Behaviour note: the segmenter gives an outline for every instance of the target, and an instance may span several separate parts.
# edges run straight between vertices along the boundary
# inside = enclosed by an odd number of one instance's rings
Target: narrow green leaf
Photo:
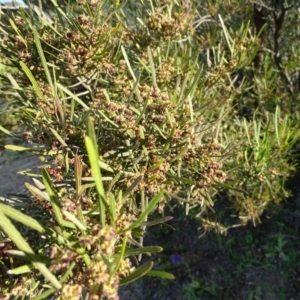
[[[130,249],[132,248],[127,248],[124,255],[126,256],[137,255],[146,253],[150,253],[150,254],[154,253],[158,253],[162,251],[163,249],[162,247],[158,246],[147,246],[145,247],[138,248]]]
[[[149,64],[147,64],[143,61],[144,60],[139,57],[137,57],[137,60],[142,67],[143,65],[144,70],[148,73],[151,74],[151,70],[148,65]]]
[[[188,146],[184,146],[186,147],[183,147],[179,153],[170,161],[173,162],[179,159],[181,159],[184,154],[189,150]]]
[[[141,226],[145,226],[147,227],[152,226],[163,223],[168,222],[168,221],[173,219],[173,217],[169,216],[165,216],[167,217],[164,217],[157,219],[145,222],[141,224]]]
[[[28,258],[30,259],[30,255],[34,254],[33,250],[31,248],[15,227],[0,209],[0,223],[1,227],[6,234],[7,234],[20,250],[25,252]],[[33,266],[40,271],[47,280],[57,289],[61,289],[62,286],[55,276],[53,275],[43,263],[32,261]]]
[[[61,212],[60,208],[59,201],[51,185],[51,179],[49,175],[45,169],[44,170],[43,168],[42,173],[43,182],[46,188],[46,190],[50,198],[51,206],[52,204],[53,211],[56,217],[58,224],[61,225],[63,221],[62,213]]]
[[[24,62],[20,61],[20,65],[22,69],[30,81],[34,89],[34,90],[38,96],[39,97],[46,103],[48,103],[48,102],[44,96],[44,95],[39,86],[32,73],[28,67],[26,66]]]
[[[135,81],[137,80],[133,70],[129,61],[125,48],[122,46],[121,45],[121,49],[125,60],[127,64],[127,65],[132,77]]]
[[[107,193],[110,193],[115,184],[117,183],[122,173],[120,172],[119,171],[111,181],[108,188]]]
[[[45,232],[44,228],[39,224],[39,222],[29,216],[26,215],[10,206],[3,204],[0,203],[0,211],[10,218],[23,224],[41,233]]]
[[[64,9],[61,9],[57,2],[57,0],[51,0],[52,4],[53,4],[55,9],[57,10],[57,14],[61,21],[61,23],[64,23],[66,20],[69,24],[69,25],[73,26],[72,22],[71,22],[69,17],[67,15],[63,10]]]
[[[218,16],[221,23],[222,28],[225,35],[226,41],[232,55],[234,53],[234,49],[233,45],[234,43],[231,37],[230,36],[228,31],[220,14]]]
[[[276,106],[274,118],[274,124],[276,137],[278,145],[279,146],[280,146],[280,142],[278,130],[278,122],[280,119],[280,111],[278,106]]]
[[[34,41],[37,49],[38,51],[39,57],[41,61],[43,68],[45,74],[48,82],[52,90],[52,94],[54,95],[56,94],[55,91],[53,84],[53,83],[50,72],[49,71],[44,53],[40,42],[40,37],[35,27],[32,27],[32,32],[34,37]]]
[[[121,250],[118,255],[116,259],[115,267],[113,269],[110,274],[110,279],[115,275],[118,270],[120,266],[121,262],[123,259],[125,253],[127,241],[127,236],[125,235],[123,239],[122,244]]]
[[[69,221],[63,220],[62,221],[61,226],[72,229],[76,229],[76,228],[75,224]]]
[[[56,83],[56,86],[62,91],[66,94],[70,96],[71,98],[72,99],[76,101],[78,103],[84,108],[88,110],[90,110],[90,107],[83,102],[79,97],[72,93],[72,92],[62,85],[58,83]]]
[[[41,300],[48,299],[48,297],[52,295],[56,290],[56,289],[51,288],[45,291],[45,292],[41,294],[36,297],[29,299],[32,300]]]
[[[170,273],[162,271],[155,270],[151,270],[145,275],[149,276],[153,276],[171,280],[175,279],[174,275]]]
[[[7,149],[15,151],[24,152],[22,151],[27,152],[39,152],[37,153],[43,152],[46,150],[41,148],[36,147],[32,148],[26,147],[15,145],[5,145],[5,149]]]
[[[51,262],[50,258],[47,256],[42,255],[30,254],[30,258],[31,262],[39,262],[47,265],[48,264]],[[11,250],[7,250],[6,253],[7,254],[10,256],[26,259],[28,258],[28,254],[23,251],[18,250],[14,249],[9,249]]]
[[[94,119],[91,117],[90,116],[87,120],[87,127],[86,132],[87,130],[87,136],[90,138],[93,145],[94,151],[95,149],[96,157],[100,156],[98,154],[98,146],[96,134],[94,126]]]
[[[9,21],[11,28],[14,29],[19,38],[20,38],[26,47],[27,49],[28,45],[26,39],[24,38],[16,25],[12,18],[10,18]]]
[[[98,164],[98,157],[96,150],[92,141],[90,137],[86,135],[85,139],[85,143],[88,154],[91,167],[92,168],[93,178],[95,182],[96,188],[98,194],[100,218],[101,225],[104,226],[105,224],[105,213],[106,215],[105,206],[106,201],[105,197],[103,185],[100,170]]]
[[[149,60],[150,70],[151,68],[152,82],[153,86],[157,86],[156,77],[155,67],[153,57],[151,51],[151,49],[148,45],[147,50],[147,52]]]
[[[117,217],[116,202],[114,194],[110,193],[108,193],[109,201],[112,214],[112,217],[111,224],[114,228],[115,222],[117,219]]]
[[[11,133],[11,132],[0,125],[0,130],[6,134],[12,136],[14,135]]]
[[[114,172],[114,170],[107,164],[100,160],[99,159],[99,164],[100,168],[105,170],[109,172]]]
[[[82,224],[85,226],[86,226],[86,224],[83,212],[81,206],[78,206],[76,210],[77,211],[77,215],[78,219],[81,223]]]
[[[186,98],[189,97],[193,98],[194,93],[197,87],[198,79],[199,81],[201,74],[202,76],[202,70],[200,67],[197,72],[193,77],[193,81],[191,85],[187,91],[185,95],[182,99],[182,101],[185,101]]]
[[[63,210],[62,211],[62,212],[67,218],[68,219],[82,231],[86,231],[86,228],[74,215],[67,211]]]
[[[169,174],[168,173],[168,177],[169,177],[173,179],[179,181],[177,182],[182,182],[186,184],[193,185],[196,183],[193,180],[186,178],[173,175]]]
[[[18,275],[28,273],[32,271],[33,266],[30,264],[28,265],[24,265],[7,271],[7,274],[12,275]]]
[[[26,182],[25,183],[26,188],[33,194],[31,195],[33,195],[38,198],[41,199],[48,201],[50,201],[50,199],[49,195],[45,192],[42,191],[38,188]]]
[[[137,220],[130,225],[126,229],[119,231],[119,235],[123,233],[139,226],[144,222],[146,216],[150,214],[164,194],[164,191],[162,190],[154,196],[149,203],[149,204],[142,213]]]
[[[159,127],[160,126],[155,125],[157,124],[152,124],[153,128],[160,134],[163,139],[167,140],[167,138],[163,133]]]
[[[154,264],[152,261],[144,264],[140,267],[135,270],[135,271],[125,278],[120,281],[120,285],[124,285],[134,281],[140,278],[148,273],[152,268]]]
[[[146,174],[148,174],[158,169],[164,162],[163,158],[162,160],[161,158],[156,164],[152,166],[147,169]]]
[[[68,147],[68,146],[63,139],[58,133],[55,129],[51,128],[49,128],[54,135],[61,144],[62,146],[67,147]]]
[[[101,224],[105,226],[106,214],[106,210],[113,220],[113,216],[106,200],[105,192],[103,186],[102,177],[99,165],[98,155],[97,144],[94,127],[93,125],[92,118],[88,118],[87,134],[88,134],[85,138],[86,147],[88,154],[91,167],[94,180],[96,185],[96,189],[98,194],[99,203],[100,217]]]
[[[140,138],[143,140],[145,140],[145,135],[144,134],[145,130],[144,126],[140,125],[139,124],[139,128]]]
[[[124,202],[128,197],[131,193],[138,185],[143,179],[143,176],[141,175],[139,176],[138,176],[130,186],[123,194],[122,201]]]
[[[61,278],[60,280],[59,280],[62,285],[68,278],[68,277],[72,275],[72,271],[76,265],[76,263],[74,262],[72,262],[69,267],[65,273]],[[52,295],[56,290],[52,288],[49,289],[45,291],[45,292],[41,294],[36,297],[35,297],[30,300],[39,300],[48,299],[50,295]]]

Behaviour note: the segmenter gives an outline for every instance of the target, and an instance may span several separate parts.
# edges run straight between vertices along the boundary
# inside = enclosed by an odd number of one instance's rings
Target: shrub
[[[11,76],[3,76],[3,85],[10,85],[17,93],[14,99],[19,102],[24,129],[23,136],[29,147],[7,146],[7,148],[39,154],[44,160],[42,175],[43,183],[35,179],[35,185],[26,184],[32,195],[22,208],[30,208],[30,217],[2,204],[0,211],[4,220],[1,225],[7,237],[5,249],[17,246],[21,252],[5,251],[29,259],[30,264],[24,265],[22,258],[15,260],[11,274],[27,273],[28,277],[16,284],[13,294],[25,284],[30,293],[39,293],[40,289],[30,291],[28,284],[38,287],[34,280],[43,274],[49,287],[39,299],[57,291],[62,299],[84,287],[99,297],[116,298],[117,285],[128,282],[145,274],[173,278],[169,273],[150,271],[152,263],[146,263],[134,272],[126,257],[160,251],[160,247],[143,247],[143,237],[147,226],[167,221],[166,216],[149,222],[146,217],[155,211],[161,213],[172,198],[177,200],[178,206],[184,204],[187,212],[195,208],[204,228],[224,233],[235,221],[222,224],[223,208],[212,215],[213,207],[220,203],[220,192],[225,190],[235,212],[242,220],[238,226],[250,220],[255,223],[269,203],[286,197],[283,181],[293,170],[292,146],[298,141],[297,127],[288,117],[282,118],[277,103],[270,98],[270,111],[264,110],[259,111],[260,105],[251,103],[251,97],[242,103],[241,98],[248,91],[252,81],[246,79],[237,84],[238,75],[252,72],[252,62],[259,49],[257,38],[251,31],[249,23],[229,29],[224,18],[217,16],[212,23],[218,25],[219,30],[213,29],[213,43],[205,49],[199,49],[193,22],[199,13],[197,7],[186,1],[168,4],[159,1],[146,4],[135,3],[121,4],[102,1],[78,1],[78,6],[67,14],[54,2],[53,22],[22,9],[7,21],[11,25],[4,28],[1,49],[5,64],[13,70]],[[16,219],[43,234],[44,241],[36,243],[33,235],[29,239],[35,247],[30,247],[8,218]],[[208,30],[198,34],[198,40],[203,43]],[[244,113],[243,108],[249,104],[249,112]],[[262,84],[264,78],[259,78],[258,84]],[[18,230],[26,235],[22,226]],[[203,22],[200,18],[194,25]]]

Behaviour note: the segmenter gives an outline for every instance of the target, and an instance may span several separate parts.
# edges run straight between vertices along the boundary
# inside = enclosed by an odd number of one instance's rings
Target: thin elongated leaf
[[[38,96],[39,97],[46,103],[48,103],[48,102],[44,96],[44,95],[39,86],[32,73],[28,67],[26,66],[24,62],[20,61],[20,65],[22,69],[30,81],[34,89],[34,90]]]
[[[125,235],[122,242],[121,250],[118,255],[116,259],[115,267],[113,269],[110,274],[110,279],[115,275],[118,270],[120,266],[121,262],[123,259],[125,253],[127,241],[127,237]]]
[[[18,275],[28,273],[32,271],[33,267],[31,264],[27,264],[29,265],[24,265],[7,271],[7,274],[12,275]]]
[[[171,162],[173,162],[177,160],[182,158],[186,153],[189,149],[187,145],[186,147],[183,147],[181,151],[173,158],[172,158]]]
[[[162,251],[163,249],[162,247],[158,246],[146,246],[148,247],[134,248],[135,249],[127,248],[125,251],[125,256],[137,255],[146,253],[150,253],[150,254],[154,253],[158,253]]]
[[[35,178],[32,178],[33,181],[37,188],[41,189],[39,190],[45,189],[45,187],[43,183]]]
[[[142,67],[143,65],[144,70],[145,70],[150,74],[151,73],[151,69],[149,68],[148,64],[147,64],[143,61],[144,60],[139,57],[137,57],[137,60]]]
[[[119,231],[120,234],[133,229],[141,225],[144,221],[146,216],[150,214],[153,209],[154,209],[158,202],[162,197],[164,195],[164,191],[162,190],[154,196],[151,200],[148,205],[136,221],[131,224],[130,226],[123,230]]]
[[[278,122],[280,118],[280,111],[278,106],[276,106],[276,108],[274,118],[274,124],[276,137],[278,145],[279,146],[280,146],[280,142],[278,130]]]
[[[37,296],[38,297],[31,298],[31,300],[37,300],[48,299],[49,296],[53,294],[56,290],[52,288],[50,288],[43,293]],[[61,277],[60,282],[62,284],[67,280],[70,275],[72,275],[72,271],[76,264],[75,262],[72,262],[67,270],[63,276]]]
[[[41,233],[45,232],[45,230],[39,223],[39,222],[29,216],[26,215],[10,206],[3,204],[0,203],[0,211],[10,218],[23,224]]]
[[[192,180],[191,179],[177,176],[168,174],[168,178],[169,177],[179,182],[183,182],[183,183],[192,185],[196,183]]]
[[[94,181],[94,178],[92,177],[82,177],[82,181],[89,182]],[[102,177],[102,181],[110,181],[114,178],[110,177]],[[91,184],[86,184],[85,187],[85,188],[89,187],[86,185],[90,185],[88,186],[91,187],[95,186],[95,183],[89,183]]]
[[[0,125],[0,130],[7,135],[13,136],[13,134],[11,132]]]
[[[96,152],[98,151],[98,146],[96,134],[94,126],[94,118],[90,117],[87,120],[87,127],[86,131],[87,135],[90,139]],[[97,158],[98,156],[98,152],[96,156]]]
[[[159,169],[159,168],[164,162],[164,161],[162,158],[159,162],[154,165],[148,168],[146,172],[146,174],[148,174],[158,169]]]
[[[132,77],[134,80],[135,81],[137,80],[133,70],[129,61],[125,48],[122,46],[121,45],[121,49],[125,60],[127,65]]]
[[[53,83],[50,72],[49,71],[45,56],[40,42],[40,37],[35,27],[32,27],[32,32],[34,37],[34,41],[37,49],[38,51],[39,57],[41,61],[48,83],[50,86],[52,90],[53,95],[55,95],[55,90],[53,84]]]
[[[87,105],[77,96],[65,87],[62,85],[58,83],[56,83],[56,86],[62,91],[66,94],[69,95],[69,96],[83,107],[88,110],[90,110],[90,107]]]
[[[22,152],[22,151],[27,152],[36,152],[40,154],[40,153],[45,151],[45,149],[41,149],[40,147],[40,149],[36,147],[34,148],[25,147],[16,145],[5,145],[5,149],[9,149],[10,150]]]
[[[52,288],[49,289],[43,293],[37,296],[38,297],[31,298],[31,300],[42,300],[47,299],[47,297],[51,296],[56,290]]]
[[[122,201],[126,200],[131,193],[138,185],[143,179],[143,176],[141,175],[139,176],[138,176],[130,186],[123,194]]]
[[[100,168],[105,170],[109,172],[114,172],[114,170],[107,164],[100,160],[99,159],[99,164]]]
[[[92,170],[93,176],[93,178],[95,182],[96,188],[98,195],[98,202],[99,206],[100,218],[101,225],[105,226],[105,213],[106,215],[105,207],[106,199],[105,197],[103,185],[100,170],[98,164],[98,157],[97,152],[93,143],[90,137],[86,135],[85,140],[86,148],[88,152],[89,159]]]
[[[62,212],[67,218],[68,219],[82,231],[85,231],[86,229],[86,228],[74,215],[67,211],[63,210]]]
[[[221,23],[222,28],[226,39],[226,41],[232,55],[234,52],[234,42],[230,36],[228,31],[220,14],[218,16]]]
[[[119,171],[111,181],[107,190],[107,193],[110,193],[115,184],[117,183],[120,178],[122,173],[120,172]]]
[[[36,187],[26,182],[25,185],[28,190],[36,197],[40,199],[43,199],[47,201],[50,201],[50,199],[49,195],[45,192],[42,191]]]
[[[201,74],[202,76],[202,70],[203,69],[199,68],[196,74],[196,75],[193,76],[193,81],[191,85],[187,91],[185,96],[182,99],[182,101],[185,101],[186,98],[189,97],[193,98],[194,93],[197,87],[198,79],[199,81]]]
[[[58,133],[55,129],[51,128],[50,129],[51,131],[57,139],[61,144],[62,146],[66,147],[68,146],[63,139]]]
[[[101,172],[99,166],[98,154],[96,137],[92,119],[90,118],[88,119],[87,132],[88,136],[85,137],[85,142],[93,175],[94,180],[96,185],[96,189],[98,194],[100,217],[101,224],[104,225],[106,217],[106,210],[113,220],[113,215],[106,199],[102,181],[102,177]]]
[[[161,129],[159,128],[160,127],[155,124],[152,124],[154,129],[160,134],[163,139],[167,140],[167,138],[163,133]]]
[[[20,257],[24,257],[22,258],[26,257],[26,255],[23,251],[12,249],[8,250],[6,250],[6,253],[12,256]]]
[[[52,4],[53,4],[56,11],[57,11],[57,15],[60,19],[62,24],[63,23],[66,21],[72,26],[73,25],[70,19],[67,15],[60,7],[57,2],[57,0],[51,0]]]
[[[119,126],[111,120],[101,111],[99,111],[100,114],[105,120],[106,121],[113,125],[114,127],[118,128]]]
[[[42,173],[43,182],[46,188],[46,190],[50,198],[51,206],[52,204],[53,211],[56,217],[58,224],[61,225],[63,221],[62,213],[61,212],[59,202],[54,190],[52,188],[51,183],[51,179],[49,175],[45,169],[44,170],[43,168]]]
[[[108,196],[111,210],[112,214],[111,224],[114,228],[115,222],[117,220],[117,216],[116,201],[114,194],[110,193],[108,193]]]
[[[143,226],[147,226],[145,227],[152,226],[163,223],[167,222],[173,219],[173,217],[169,216],[165,216],[167,217],[164,217],[157,219],[145,222],[140,225]]]
[[[21,251],[24,251],[29,259],[30,259],[30,255],[34,253],[30,246],[29,245],[21,235],[19,232],[11,222],[0,209],[0,223],[3,230],[11,239]],[[47,280],[57,289],[61,289],[62,286],[55,276],[53,275],[43,263],[32,261],[33,266],[40,271]]]
[[[28,46],[26,39],[25,40],[18,28],[13,20],[13,19],[10,18],[9,20],[11,28],[14,29],[19,38],[20,38],[26,47]]]
[[[152,80],[153,86],[157,86],[156,77],[155,67],[153,57],[151,51],[151,49],[148,45],[147,50],[147,52],[149,60],[150,67],[152,78]]]
[[[79,156],[77,155],[75,155],[74,160],[75,174],[76,191],[76,198],[78,199],[80,195],[81,190],[82,176],[82,167]]]
[[[147,274],[152,268],[154,263],[152,261],[144,264],[140,267],[135,270],[135,271],[125,278],[120,281],[120,285],[122,285],[127,284],[136,280]]]
[[[46,264],[50,263],[50,261],[51,261],[49,257],[41,255],[31,254],[30,257],[31,261],[34,261]],[[6,253],[11,256],[18,257],[27,258],[27,254],[22,251],[14,249],[9,249],[11,250],[6,250]]]
[[[175,279],[175,276],[173,274],[163,271],[153,270],[151,270],[145,275],[150,276],[158,277],[171,280]]]
[[[76,210],[77,211],[77,215],[78,219],[81,223],[82,224],[85,226],[86,226],[85,220],[83,212],[81,208],[81,206],[78,206]]]

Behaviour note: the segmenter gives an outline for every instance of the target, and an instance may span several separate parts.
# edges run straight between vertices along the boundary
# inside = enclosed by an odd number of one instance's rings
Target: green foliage
[[[33,176],[34,185],[26,183],[32,197],[26,200],[21,208],[30,212],[30,216],[1,204],[1,226],[7,247],[20,249],[6,252],[17,257],[9,268],[6,257],[1,264],[12,274],[27,273],[25,280],[15,283],[15,290],[3,276],[11,295],[19,294],[19,286],[26,285],[28,297],[42,292],[37,286],[47,285],[39,299],[57,291],[62,299],[82,292],[82,287],[99,298],[115,299],[119,285],[128,283],[146,274],[172,279],[171,274],[151,270],[154,263],[148,262],[134,270],[128,258],[161,251],[161,247],[142,247],[147,226],[167,221],[168,216],[148,221],[148,216],[162,213],[173,198],[199,219],[205,231],[214,230],[219,233],[226,233],[229,228],[259,222],[262,214],[271,203],[278,203],[289,196],[284,182],[294,172],[296,163],[292,151],[299,139],[297,115],[290,112],[291,105],[282,102],[289,95],[294,106],[298,107],[297,97],[291,94],[290,78],[284,70],[294,71],[297,66],[297,51],[295,47],[278,61],[278,56],[266,54],[259,68],[255,62],[264,42],[264,27],[258,33],[249,21],[256,8],[241,1],[207,3],[183,1],[141,1],[121,3],[117,1],[79,1],[63,8],[55,1],[46,4],[46,9],[51,9],[51,20],[39,13],[23,8],[8,15],[1,28],[1,61],[11,73],[1,73],[1,91],[13,90],[10,99],[18,104],[22,117],[23,138],[30,146],[6,145],[8,149],[38,154],[44,162],[42,173]],[[187,293],[201,295],[208,293],[216,297],[218,290],[215,285],[206,287],[197,282],[185,288]],[[37,230],[43,239],[37,242],[34,235],[22,226]],[[230,209],[223,204],[222,193],[231,204]],[[1,125],[0,130],[9,133],[8,129]],[[40,283],[36,281],[40,274],[44,276]],[[24,224],[16,226],[10,219]],[[276,39],[267,46],[276,46]],[[285,245],[278,242],[279,250]],[[227,218],[230,214],[239,218]]]
[[[39,202],[46,202],[51,215],[34,219],[7,205],[0,204],[1,228],[8,238],[6,241],[7,247],[10,242],[14,243],[19,250],[7,250],[7,254],[14,256],[8,275],[23,275],[27,282],[23,281],[24,286],[33,282],[29,273],[34,272],[36,276],[43,275],[49,287],[35,299],[43,299],[60,289],[60,299],[66,299],[70,297],[80,297],[83,292],[83,288],[88,290],[91,297],[98,295],[111,299],[117,296],[118,286],[135,280],[149,272],[153,265],[152,261],[137,268],[131,266],[128,256],[136,254],[161,252],[162,247],[141,247],[134,249],[127,248],[127,239],[133,240],[134,232],[164,193],[162,191],[151,200],[143,213],[138,217],[128,214],[121,219],[111,209],[121,206],[120,210],[124,209],[111,192],[107,195],[103,188],[101,175],[98,163],[96,143],[93,139],[94,129],[91,122],[88,126],[90,130],[85,138],[85,142],[97,191],[98,203],[90,203],[89,209],[83,211],[83,206],[78,204],[74,209],[63,205],[60,200],[56,189],[47,171],[42,170],[43,184],[36,180],[36,184],[39,188],[30,187],[32,192],[36,191],[35,196],[40,196]],[[34,243],[38,255],[33,250],[15,226],[10,219],[18,222],[37,231],[43,239],[43,243]],[[81,177],[79,156],[75,156],[76,193],[72,195],[79,202],[79,198],[84,196],[84,188],[81,184]],[[154,271],[153,275],[171,279],[172,275],[165,272]],[[17,296],[19,287],[15,286],[8,292],[13,296]],[[31,291],[28,286],[28,292],[23,295],[33,297],[39,290]],[[2,260],[3,267],[9,268],[4,259]],[[39,191],[43,186],[48,193]],[[21,264],[27,261],[25,265]],[[72,284],[75,280],[76,284]]]

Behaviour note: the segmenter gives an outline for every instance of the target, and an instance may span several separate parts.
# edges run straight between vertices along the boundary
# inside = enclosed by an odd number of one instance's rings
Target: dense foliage
[[[0,223],[4,240],[2,250],[5,255],[1,262],[3,289],[13,295],[37,296],[38,300],[55,292],[61,299],[77,299],[83,290],[89,292],[91,299],[117,299],[117,288],[146,274],[172,279],[172,274],[152,270],[153,262],[147,262],[140,267],[133,267],[134,257],[146,253],[154,253],[162,250],[160,246],[143,247],[143,239],[147,227],[168,221],[163,212],[174,201],[187,212],[191,210],[205,231],[213,230],[225,234],[229,228],[260,222],[261,215],[272,204],[277,204],[289,195],[285,182],[295,172],[296,156],[293,151],[300,135],[296,112],[299,107],[299,55],[296,42],[297,30],[290,31],[288,36],[282,34],[297,24],[297,3],[250,3],[246,1],[219,1],[215,2],[179,1],[78,1],[68,6],[60,6],[54,1],[46,7],[51,18],[47,17],[37,8],[30,10],[21,8],[3,15],[1,31],[1,62],[9,72],[2,72],[1,89],[10,101],[18,104],[22,130],[27,146],[6,145],[6,148],[38,154],[43,160],[42,174],[33,174],[34,184],[26,184],[31,196],[24,200],[20,210],[0,203]],[[13,283],[6,274],[24,274]],[[39,232],[41,239],[37,240],[37,232],[25,230],[24,225]],[[15,225],[9,219],[21,222]]]

